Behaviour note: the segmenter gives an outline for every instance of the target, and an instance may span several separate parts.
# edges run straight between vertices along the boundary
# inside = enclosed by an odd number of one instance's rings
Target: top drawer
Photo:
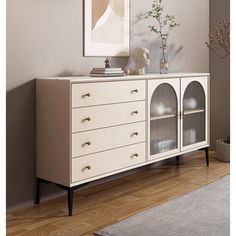
[[[129,81],[107,82],[94,83],[76,84],[72,84],[72,106],[73,108],[77,107],[81,107],[99,105],[115,103],[134,101],[141,100],[145,100],[145,80],[139,81]]]

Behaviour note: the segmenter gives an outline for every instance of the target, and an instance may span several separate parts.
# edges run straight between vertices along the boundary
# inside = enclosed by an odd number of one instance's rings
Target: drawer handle
[[[131,115],[137,114],[136,115],[140,112],[136,111],[132,111],[134,112],[131,112]]]
[[[135,89],[130,92],[132,93],[138,93],[138,89]]]
[[[139,156],[138,153],[136,153],[132,155],[131,158],[131,159],[136,158]]]
[[[140,135],[139,134],[138,132],[134,132],[131,136],[131,137],[136,136]]]
[[[92,118],[88,117],[84,119],[83,118],[82,122],[91,121],[91,119]]]
[[[82,145],[83,147],[87,145],[90,146],[91,144],[92,143],[88,141],[86,142]]]
[[[82,170],[83,172],[87,170],[90,170],[91,168],[91,166],[87,165],[89,166],[85,166]]]
[[[87,94],[82,95],[82,98],[91,97],[91,94],[89,93],[85,93]]]

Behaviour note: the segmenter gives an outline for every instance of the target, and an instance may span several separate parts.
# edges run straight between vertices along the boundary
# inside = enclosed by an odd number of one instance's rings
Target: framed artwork
[[[84,0],[84,56],[110,56],[125,57],[129,56],[129,0]]]

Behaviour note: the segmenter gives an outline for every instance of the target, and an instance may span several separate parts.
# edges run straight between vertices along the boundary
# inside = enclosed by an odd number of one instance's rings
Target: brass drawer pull
[[[91,97],[91,94],[89,93],[85,93],[87,94],[82,95],[82,98],[89,97]]]
[[[92,118],[88,117],[84,119],[83,118],[82,122],[91,121],[91,119]]]
[[[130,92],[132,93],[138,93],[138,89],[135,89]]]
[[[91,166],[87,165],[89,166],[85,166],[82,170],[83,172],[87,170],[90,170],[91,168]]]
[[[136,136],[140,135],[139,134],[138,132],[133,132],[135,133],[132,133],[131,137]]]
[[[136,111],[132,111],[134,112],[131,112],[131,115],[137,114],[136,115],[140,112]]]
[[[132,155],[131,158],[131,159],[136,158],[139,156],[138,153],[136,153]]]
[[[92,143],[88,141],[86,142],[82,145],[83,147],[87,145],[88,146],[92,145],[90,144]]]

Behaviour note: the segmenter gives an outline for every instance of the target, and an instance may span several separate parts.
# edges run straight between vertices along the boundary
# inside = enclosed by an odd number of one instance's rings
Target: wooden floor
[[[139,212],[186,193],[219,179],[228,174],[230,170],[228,163],[219,162],[215,160],[215,153],[210,152],[210,166],[207,168],[205,164],[204,152],[197,152],[195,154],[181,158],[179,162],[174,161],[151,169],[142,169],[137,173],[131,175],[120,179],[75,193],[73,217],[67,217],[67,204],[66,197],[62,197],[42,203],[38,206],[34,206],[29,208],[20,210],[7,214],[7,235],[23,235],[30,236],[39,235],[44,236],[52,235],[75,236],[80,235],[87,236],[92,235],[97,229],[117,222]]]

